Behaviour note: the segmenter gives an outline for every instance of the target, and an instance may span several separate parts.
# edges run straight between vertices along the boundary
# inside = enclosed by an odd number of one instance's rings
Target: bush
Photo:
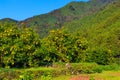
[[[111,65],[99,65],[95,63],[70,63],[71,67],[72,68],[67,69],[65,66],[65,63],[53,63],[56,64],[57,67],[53,68],[47,67],[49,68],[42,67],[38,68],[22,69],[0,69],[0,79],[5,79],[5,78],[9,80],[10,79],[25,80],[36,80],[41,78],[43,80],[51,80],[54,78],[52,77],[57,77],[61,75],[75,75],[84,73],[87,74],[96,73],[100,73],[104,70],[117,70],[119,69],[119,65],[115,64]],[[63,66],[58,66],[61,65]]]
[[[119,69],[119,65],[117,64],[113,64],[109,65],[101,66],[104,68],[102,69],[106,71],[113,70],[118,70]]]
[[[103,48],[105,49],[101,48],[97,48],[91,52],[88,53],[88,57],[87,62],[94,62],[101,65],[108,65],[116,62],[115,61],[115,60],[113,52],[111,50],[107,49]]]
[[[39,35],[34,31],[30,28],[21,28],[21,29],[15,26],[8,24],[3,24],[5,25],[0,25],[0,56],[1,58],[0,63],[0,67],[10,68],[13,67],[17,67],[21,68],[26,67],[31,67],[35,66],[43,59],[42,56],[43,56],[41,52],[40,54],[40,48],[41,44],[40,42]]]
[[[98,73],[103,72],[101,71],[103,70],[99,69],[99,65],[98,65],[95,63],[78,63],[80,64],[76,63],[73,63],[72,65],[72,69],[71,70],[76,73],[78,74],[79,73],[85,73],[89,74],[94,73]]]
[[[33,76],[34,78],[33,74],[30,74],[32,73],[27,71],[25,72],[24,72],[20,75],[18,80],[33,80]]]

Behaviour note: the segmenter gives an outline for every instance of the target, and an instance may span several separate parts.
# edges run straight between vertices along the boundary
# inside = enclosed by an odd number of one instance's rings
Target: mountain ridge
[[[112,2],[116,0],[91,0],[88,2],[80,2],[76,1],[78,2],[75,1],[71,2],[63,7],[59,9],[57,9],[46,14],[38,15],[28,18],[22,21],[18,21],[17,24],[18,26],[25,25],[26,27],[30,27],[36,30],[41,36],[42,37],[46,36],[47,34],[48,36],[49,31],[53,29],[57,29],[62,27],[65,22],[68,22],[74,20],[81,19],[86,16],[90,15],[97,12],[101,10],[107,5]],[[0,22],[2,21],[1,19]]]
[[[92,53],[92,51],[95,53],[100,53],[106,49],[107,50],[111,50],[116,57],[119,57],[120,53],[120,0],[116,0],[116,2],[112,3],[104,8],[104,9],[95,14],[90,15],[81,19],[72,21],[70,22],[65,23],[64,25],[71,34],[79,35],[82,38],[86,38],[89,44],[88,44],[89,46],[89,50],[87,51],[91,51],[87,53]],[[98,51],[100,52],[97,52]]]

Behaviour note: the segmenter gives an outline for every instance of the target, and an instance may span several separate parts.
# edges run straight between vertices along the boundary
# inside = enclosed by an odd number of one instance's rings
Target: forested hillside
[[[68,28],[66,29],[76,35],[80,34],[79,35],[83,38],[86,38],[88,42],[89,47],[88,52],[88,53],[92,55],[96,55],[96,57],[91,57],[94,59],[92,59],[93,61],[97,59],[102,60],[105,56],[106,52],[112,53],[112,54],[108,56],[114,55],[115,57],[119,57],[120,55],[120,2],[119,0],[115,0],[117,1],[110,4],[106,7],[100,11],[96,13],[89,16],[83,18],[79,20],[75,20],[71,22],[65,23],[65,25],[64,26]],[[100,54],[102,55],[98,57],[99,54]],[[101,59],[98,58],[101,57]]]
[[[55,10],[47,14],[40,15],[32,17],[21,22],[20,23],[20,24],[24,24],[29,27],[33,27],[32,28],[37,30],[37,32],[41,34],[42,38],[43,37],[48,34],[49,30],[56,29],[60,28],[64,23],[64,22],[68,22],[73,20],[80,19],[86,16],[94,13],[101,10],[103,8],[108,4],[114,1],[115,0],[91,0],[88,2],[72,2],[68,4],[62,8]]]
[[[17,24],[18,22],[19,21],[8,18],[3,18],[5,19],[1,19],[0,22],[0,23],[4,24],[5,23],[12,23]]]
[[[27,27],[30,27],[36,30],[41,36],[42,37],[46,36],[47,34],[48,36],[49,31],[53,29],[57,29],[61,27],[65,22],[74,21],[72,20],[82,19],[84,17],[100,11],[103,9],[105,9],[103,8],[109,4],[110,3],[115,1],[113,0],[91,0],[88,2],[78,2],[80,1],[76,2],[77,1],[72,2],[61,8],[48,13],[47,14],[37,15],[22,21],[19,21],[17,24],[18,26],[22,25],[23,27],[23,25]],[[2,19],[4,20],[0,20],[1,23],[1,21],[4,22],[8,22],[8,19]],[[11,21],[13,21],[12,19]],[[16,23],[16,21],[14,22]],[[10,19],[9,20],[10,22]]]

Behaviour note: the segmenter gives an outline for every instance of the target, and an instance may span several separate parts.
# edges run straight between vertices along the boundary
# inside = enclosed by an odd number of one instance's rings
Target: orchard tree
[[[39,63],[38,56],[39,58],[41,54],[39,53],[41,44],[40,45],[40,40],[38,34],[31,29],[29,28],[19,28],[13,25],[9,24],[3,24],[5,25],[0,25],[0,63],[2,67],[8,67],[6,68],[13,67],[29,67],[33,66],[38,63]]]
[[[43,39],[42,42],[42,47],[44,46],[45,51],[46,49],[46,60],[50,61],[54,61],[54,62],[58,61],[67,62],[79,62],[83,60],[84,60],[82,55],[84,55],[84,51],[86,51],[87,47],[87,41],[85,39],[81,39],[79,36],[73,35],[67,32],[67,29],[66,31],[63,27],[62,29],[59,29],[50,31],[50,32],[49,36]]]

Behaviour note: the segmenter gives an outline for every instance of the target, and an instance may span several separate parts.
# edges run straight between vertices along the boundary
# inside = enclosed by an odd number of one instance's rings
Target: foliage
[[[27,27],[31,27],[31,28],[36,30],[40,35],[41,38],[42,36],[42,38],[46,36],[47,34],[48,36],[49,31],[53,29],[57,29],[61,27],[65,22],[72,21],[79,19],[80,19],[87,16],[97,12],[104,8],[105,6],[114,1],[116,0],[90,0],[89,2],[85,2],[73,1],[61,8],[50,12],[49,13],[35,16],[32,17],[24,20],[22,21],[17,22],[17,21],[10,19],[4,19],[0,20],[0,22],[13,22],[18,23],[15,25],[19,25],[17,26],[21,27],[19,26],[24,24]]]
[[[10,23],[14,24],[14,25],[18,23],[18,22],[19,21],[8,18],[3,18],[5,19],[0,19],[0,23],[3,24]]]
[[[0,63],[1,67],[7,67],[5,68],[14,67],[25,67],[34,66],[38,64],[37,60],[40,55],[38,52],[39,50],[40,45],[40,41],[39,37],[33,30],[29,28],[25,28],[21,29],[9,24],[3,24],[5,25],[0,25]],[[34,63],[35,61],[35,65]]]
[[[116,61],[116,57],[117,58],[119,58],[120,52],[120,37],[119,39],[120,33],[120,15],[120,11],[119,7],[120,1],[118,0],[115,1],[117,2],[114,2],[105,7],[100,11],[96,13],[83,18],[78,20],[73,20],[75,21],[65,23],[64,25],[67,29],[69,31],[75,35],[77,35],[79,33],[81,38],[85,37],[87,39],[88,43],[88,47],[87,54],[88,56],[86,61],[89,62],[96,62],[100,64],[111,64],[113,62],[117,62],[117,63],[120,61]],[[117,59],[118,60],[120,59]]]
[[[59,29],[55,31],[56,30],[51,31],[49,36],[41,40],[39,38],[38,34],[31,29],[29,28],[18,28],[15,26],[9,24],[5,24],[0,26],[0,61],[1,67],[7,67],[5,68],[16,67],[20,67],[18,68],[27,67],[35,67],[45,65],[52,66],[52,64],[51,62],[61,61],[66,62],[80,62],[85,61],[85,52],[87,48],[87,42],[85,39],[81,39],[79,36],[75,36],[66,32],[64,29]]]
[[[112,54],[111,50],[105,50],[105,47],[104,49],[100,48],[97,49],[97,47],[94,51],[93,49],[93,52],[89,53],[88,56],[89,56],[86,61],[91,62],[96,62],[96,63],[105,65],[114,63],[115,61],[115,59],[113,53]],[[104,58],[103,59],[103,57],[104,57]]]
[[[65,62],[80,62],[84,61],[85,56],[85,52],[87,48],[87,42],[84,38],[83,41],[79,36],[75,36],[66,32],[67,31],[63,29],[59,29],[57,30],[53,30],[51,31],[49,36],[43,39],[42,43],[42,47],[46,48],[45,50],[46,54],[45,52],[46,56],[46,60],[54,62],[60,62],[58,61],[62,62],[60,61]]]
[[[3,23],[4,21],[0,24],[0,67],[7,68],[24,68],[35,67],[35,68],[36,69],[32,68],[24,70],[20,69],[21,70],[14,69],[16,70],[6,69],[0,69],[0,79],[7,79],[12,80],[10,79],[29,80],[35,79],[52,80],[54,76],[55,77],[56,77],[62,74],[63,75],[69,75],[74,74],[72,75],[83,73],[91,74],[92,73],[100,73],[104,70],[118,70],[119,68],[119,63],[120,62],[115,60],[119,60],[120,54],[120,17],[119,0],[115,0],[119,2],[114,2],[109,5],[105,7],[105,5],[109,3],[109,0],[92,0],[92,2],[86,3],[79,3],[73,2],[61,9],[60,8],[61,13],[60,14],[56,13],[60,11],[54,11],[56,15],[51,15],[52,13],[47,15],[49,17],[45,19],[45,15],[41,16],[41,19],[37,18],[37,15],[34,20],[41,21],[39,25],[37,21],[35,23],[33,18],[33,23],[27,24],[27,26],[25,27],[23,25],[19,27],[14,25],[17,23],[8,19],[4,19],[9,21],[7,22],[9,23]],[[83,19],[79,19],[82,16],[76,15],[78,13],[73,11],[78,10],[80,9],[78,8],[84,5],[90,4],[90,5],[86,7],[82,7],[83,9],[90,10],[94,8],[90,8],[98,1],[102,2],[100,4],[105,1],[106,3],[100,7],[98,7],[100,5],[96,5],[97,7],[96,9],[92,10],[93,11],[98,9],[102,10],[91,15],[87,15],[89,12],[85,14],[88,16],[86,17],[85,18],[83,14]],[[38,29],[35,31],[40,32],[37,26],[39,26],[44,23],[45,25],[41,27],[45,27],[50,26],[46,31],[46,28],[42,29],[45,33],[50,30],[51,30],[49,34],[49,35],[42,39],[40,39],[39,35],[33,30],[30,28],[26,28],[27,27],[31,25],[33,29]],[[71,21],[75,14],[78,19],[78,20],[73,20],[75,21],[65,23],[65,28],[58,29],[54,30],[56,25],[54,23],[61,25],[65,20],[70,18]],[[62,62],[65,62],[70,63],[70,68],[66,68],[65,63]],[[50,68],[43,68],[41,69],[36,67],[41,66],[52,67]],[[80,62],[96,62],[94,63],[78,63]],[[66,11],[70,12],[72,13],[66,13]],[[60,17],[56,16],[58,14]],[[47,19],[52,21],[47,21]],[[118,64],[112,64],[114,63],[118,63]],[[63,15],[62,17],[61,19],[61,15]],[[79,13],[84,14],[84,11],[83,13]],[[58,20],[58,22],[55,21]],[[93,79],[92,76],[91,79]],[[71,17],[68,16],[70,15]],[[7,77],[5,76],[8,75]]]
[[[70,63],[71,67],[72,68],[68,70],[65,65],[61,67],[51,68],[52,67],[45,68],[47,67],[30,68],[26,69],[9,69],[1,68],[0,71],[0,79],[8,79],[6,80],[10,79],[25,80],[39,80],[43,79],[42,80],[46,79],[49,80],[53,80],[58,77],[63,75],[67,76],[76,75],[83,74],[81,73],[87,74],[87,75],[92,73],[92,74],[96,73],[97,74],[102,72],[103,71],[109,71],[107,70],[112,71],[110,70],[114,71],[113,70],[117,71],[119,70],[119,66],[117,64],[104,66],[103,65],[99,65],[95,63]],[[66,63],[56,63],[54,63],[58,66],[62,66],[60,65],[63,64],[62,65]]]
[[[94,73],[101,73],[102,71],[102,70],[99,66],[98,64],[94,63],[78,63],[80,64],[76,63],[72,63],[74,64],[71,64],[71,70],[72,74],[78,74],[85,73],[89,74]]]
[[[41,76],[41,80],[53,80],[52,76],[50,75],[52,74],[47,74],[49,75],[43,75]]]
[[[117,61],[116,56],[117,58],[119,57],[120,47],[119,42],[120,44],[120,38],[119,34],[120,32],[120,28],[117,26],[120,26],[119,22],[120,20],[118,17],[120,17],[119,14],[120,11],[118,6],[119,2],[116,3],[112,3],[104,9],[97,13],[84,18],[73,22],[67,23],[65,24],[67,28],[68,29],[64,28],[53,30],[51,30],[48,36],[40,40],[39,35],[34,31],[30,28],[27,28],[23,26],[21,28],[17,27],[13,24],[1,24],[0,27],[0,66],[3,67],[9,68],[10,67],[21,67],[19,68],[26,67],[34,67],[46,65],[47,66],[52,66],[53,61],[54,62],[95,62],[102,65],[111,64]],[[79,30],[75,30],[71,28],[71,26],[73,27]],[[71,29],[75,32],[74,33],[70,33]]]
[[[19,76],[19,79],[17,80],[33,80],[33,75],[29,72],[23,72],[23,74]]]

